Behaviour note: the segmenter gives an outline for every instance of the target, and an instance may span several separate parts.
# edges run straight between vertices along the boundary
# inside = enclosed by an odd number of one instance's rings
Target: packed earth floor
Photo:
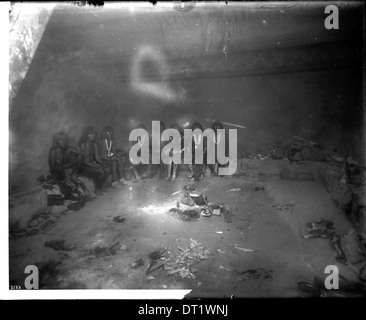
[[[24,268],[28,265],[38,265],[40,272],[40,288],[84,289],[191,289],[190,297],[293,297],[302,296],[298,289],[298,282],[312,282],[314,278],[325,279],[327,275],[324,271],[327,265],[338,265],[343,279],[353,277],[336,260],[328,239],[316,238],[307,240],[302,237],[307,222],[323,218],[332,220],[336,230],[346,233],[350,226],[346,218],[334,204],[324,187],[313,181],[284,180],[278,177],[269,177],[251,181],[244,175],[205,178],[197,182],[191,182],[183,171],[174,182],[168,182],[157,177],[117,189],[110,188],[98,198],[86,203],[82,209],[59,215],[56,226],[46,232],[18,239],[10,239],[10,284],[24,284]],[[178,203],[184,186],[194,186],[195,192],[205,194],[209,202],[224,203],[233,211],[229,221],[223,215],[201,216],[195,221],[183,221],[166,213]],[[206,257],[192,265],[189,277],[181,277],[178,272],[170,274],[164,266],[170,257],[176,257],[195,244],[205,249]],[[148,270],[151,253],[166,249],[152,268]],[[52,240],[64,242],[64,247],[57,249],[44,245]]]

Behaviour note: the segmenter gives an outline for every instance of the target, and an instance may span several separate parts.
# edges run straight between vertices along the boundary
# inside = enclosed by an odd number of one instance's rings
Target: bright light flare
[[[167,202],[162,204],[153,204],[142,207],[141,210],[150,215],[163,214],[167,213],[170,210],[168,209],[175,208],[176,206],[176,202],[172,201],[171,202]]]
[[[155,98],[167,103],[170,102],[176,102],[185,99],[185,93],[183,89],[178,92],[171,87],[167,80],[169,71],[169,67],[163,54],[157,49],[151,46],[141,46],[139,49],[134,59],[131,70],[131,86],[138,93],[147,95],[153,98]],[[142,72],[142,65],[144,60],[151,61],[157,65],[161,80],[155,81],[144,79]]]

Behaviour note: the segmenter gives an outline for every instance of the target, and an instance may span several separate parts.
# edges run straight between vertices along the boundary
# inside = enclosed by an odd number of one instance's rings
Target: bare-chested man
[[[107,167],[103,163],[100,157],[98,147],[95,141],[96,136],[96,132],[93,127],[87,127],[83,132],[81,137],[79,141],[79,145],[83,160],[79,167],[79,172],[83,175],[90,178],[94,179],[96,188],[96,193],[99,194],[102,190],[104,184],[108,178],[110,173]]]
[[[70,179],[75,172],[79,167],[82,161],[82,158],[80,154],[77,150],[74,151],[69,142],[69,138],[65,132],[59,132],[53,136],[53,142],[49,152],[49,156],[48,160],[50,173],[53,179],[53,182],[60,187],[60,191],[64,194],[66,198],[71,197],[74,190],[75,189],[74,182]]]
[[[132,163],[130,159],[126,162],[126,165],[123,171],[124,171],[124,179],[129,180],[141,181],[141,179],[147,178],[151,178],[156,174],[157,170],[157,166],[152,164],[151,163],[151,159],[152,155],[151,150],[152,145],[151,141],[151,137],[150,134],[148,138],[149,140],[149,155],[150,159],[149,164],[144,164],[140,163],[136,165]],[[144,142],[141,138],[142,137],[138,137],[137,142],[140,146],[142,146]],[[141,124],[135,129],[142,129],[146,130],[146,129],[145,125]],[[130,142],[130,147],[131,147],[135,144],[134,142]]]
[[[178,152],[181,158],[181,164],[183,160],[184,141],[183,137],[184,133],[181,127],[176,123],[175,123],[169,128],[177,130],[180,134],[181,141],[180,146],[180,150],[175,150],[177,151],[171,150],[170,152],[170,156],[173,156],[173,152]],[[174,181],[175,180],[177,175],[177,171],[179,164],[173,162],[165,166],[167,166],[167,173],[166,180]],[[172,141],[172,138],[169,140]]]

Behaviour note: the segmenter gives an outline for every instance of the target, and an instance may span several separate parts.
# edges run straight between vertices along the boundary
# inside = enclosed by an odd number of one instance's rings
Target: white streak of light
[[[160,51],[151,46],[142,46],[138,51],[134,59],[131,70],[131,85],[134,90],[141,94],[145,94],[158,99],[162,100],[164,102],[173,102],[184,99],[185,95],[184,91],[182,90],[178,93],[171,88],[167,80],[167,77],[169,69],[164,56]],[[160,81],[153,81],[144,79],[142,73],[142,62],[145,60],[152,60],[158,67],[161,79]]]
[[[141,208],[141,210],[151,215],[162,214],[164,214],[169,211],[170,208],[176,207],[176,203],[175,201],[171,201],[163,204],[155,205],[154,204],[145,206]]]

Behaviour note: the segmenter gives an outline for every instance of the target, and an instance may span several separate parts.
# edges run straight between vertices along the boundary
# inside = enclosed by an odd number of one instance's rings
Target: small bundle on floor
[[[179,247],[177,248],[180,252],[179,256],[174,257],[172,254],[169,256],[165,265],[165,269],[168,275],[178,275],[182,278],[195,278],[194,274],[197,270],[192,267],[201,261],[207,259],[210,253],[208,249],[204,248],[201,244],[194,240],[190,239],[189,247],[184,249]]]
[[[196,221],[200,218],[200,210],[196,209],[192,209],[182,210],[179,208],[171,208],[168,212],[169,215],[177,219],[181,220],[185,222],[189,222]]]
[[[343,235],[334,230],[332,221],[323,218],[317,221],[307,223],[308,233],[302,236],[307,240],[313,238],[317,238],[330,239],[332,245],[335,251],[335,256],[336,260],[343,264],[344,264],[351,268],[361,280],[366,281],[366,236],[358,232],[351,228],[347,234]]]
[[[232,214],[232,211],[228,205],[221,203],[220,204],[208,202],[207,196],[202,193],[192,192],[196,188],[191,186],[187,186],[183,188],[184,194],[177,203],[177,208],[172,208],[167,212],[174,217],[184,221],[194,221],[198,220],[200,216],[206,217],[210,217],[213,215],[220,216],[222,213],[224,216],[225,222],[230,223],[232,222],[231,218]],[[178,194],[177,192],[174,194]]]

